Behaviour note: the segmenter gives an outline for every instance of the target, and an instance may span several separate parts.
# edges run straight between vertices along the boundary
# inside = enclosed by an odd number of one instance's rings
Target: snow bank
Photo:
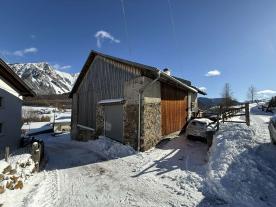
[[[35,167],[35,164],[31,157],[31,154],[25,153],[26,154],[15,155],[10,158],[9,162],[11,163],[12,167],[16,168],[17,172],[22,178],[27,179],[26,177],[30,176],[33,172]]]
[[[266,206],[276,202],[275,191],[276,193],[275,178],[270,177],[271,169],[266,166],[267,164],[258,153],[259,146],[255,139],[255,132],[252,128],[248,127],[244,124],[223,124],[220,131],[215,138],[212,146],[210,150],[210,154],[208,168],[208,172],[206,182],[208,193],[215,196],[227,203],[239,206]]]
[[[32,174],[34,171],[35,165],[32,159],[30,154],[20,154],[22,155],[17,155],[11,156],[8,161],[8,162],[3,161],[5,160],[0,160],[0,206],[4,204],[4,206],[19,206],[14,204],[19,200],[18,197],[22,197],[22,193],[18,192],[18,191],[23,189],[23,191],[24,191],[26,183],[28,179]]]
[[[3,160],[0,160],[0,173],[2,173],[5,168],[8,167],[9,164]]]
[[[107,157],[110,159],[114,158],[118,158],[127,156],[135,154],[136,152],[133,148],[127,145],[124,145],[106,137],[102,136],[100,136],[100,138],[94,141],[91,141],[91,145],[92,143],[96,149],[101,152]]]

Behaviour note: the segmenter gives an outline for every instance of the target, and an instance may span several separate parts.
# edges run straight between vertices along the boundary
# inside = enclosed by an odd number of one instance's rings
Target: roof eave
[[[36,95],[29,87],[7,64],[1,59],[0,60],[0,66],[2,67],[4,71],[2,74],[3,79],[4,79],[14,87],[18,93],[22,96],[28,96],[33,97]]]
[[[161,75],[168,79],[169,79],[173,81],[186,89],[195,93],[199,92],[195,89],[187,85],[171,76],[163,72],[161,72]]]
[[[125,60],[107,55],[100,53],[96,51],[92,50],[89,55],[83,67],[82,68],[81,72],[76,81],[69,95],[69,98],[72,98],[74,93],[76,92],[83,78],[87,72],[94,59],[97,55],[102,56],[102,57],[114,60],[118,62],[137,67],[138,68],[145,69],[145,71],[148,71],[151,75],[155,76],[154,74],[159,71],[159,69],[154,67],[152,67],[137,63],[131,61]],[[189,86],[188,85],[165,73],[161,71],[161,76],[162,76],[166,79],[170,80],[176,84],[192,92],[197,93],[203,94],[204,92],[201,91],[196,88]]]

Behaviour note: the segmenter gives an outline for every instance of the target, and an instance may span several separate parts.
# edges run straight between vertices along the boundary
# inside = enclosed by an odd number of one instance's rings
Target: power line
[[[131,56],[132,52],[131,53],[131,48],[129,40],[129,36],[127,24],[126,15],[125,9],[124,0],[121,0],[122,16],[123,14],[124,24],[124,28],[126,37],[126,41],[127,43],[130,56]]]
[[[168,0],[168,6],[169,10],[170,22],[172,27],[172,31],[175,45],[177,45],[176,37],[175,24],[172,13],[172,8],[170,0]]]
[[[182,69],[183,67],[183,65],[181,59],[182,61],[179,49],[179,46],[176,35],[176,31],[175,24],[173,16],[171,1],[169,0],[167,0],[168,4],[169,12],[170,21],[172,30],[173,38],[173,40],[174,42],[177,55],[179,58],[179,64]]]

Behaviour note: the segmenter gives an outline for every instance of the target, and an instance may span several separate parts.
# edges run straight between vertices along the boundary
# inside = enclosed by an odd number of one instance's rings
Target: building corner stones
[[[156,145],[161,139],[161,100],[160,83],[156,82],[155,84],[145,90],[142,97],[141,104],[141,139],[140,141],[141,151],[147,150]],[[126,101],[124,108],[124,140],[125,144],[128,144],[137,150],[138,142],[138,134],[139,100],[139,90],[144,86],[151,82],[153,80],[142,76],[129,81],[125,83],[124,93]]]

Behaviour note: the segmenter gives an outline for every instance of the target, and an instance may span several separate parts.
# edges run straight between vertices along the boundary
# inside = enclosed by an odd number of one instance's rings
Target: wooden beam
[[[250,126],[250,120],[249,107],[249,103],[246,103],[245,106],[245,110],[246,116],[245,114],[246,118],[246,122],[247,126]]]

